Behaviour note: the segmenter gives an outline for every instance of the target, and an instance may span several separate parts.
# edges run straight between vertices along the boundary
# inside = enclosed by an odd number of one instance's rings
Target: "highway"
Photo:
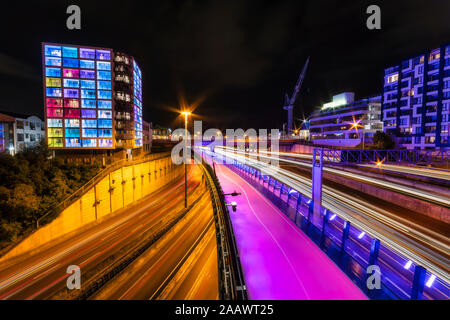
[[[227,202],[235,201],[237,205],[237,212],[230,212],[246,284],[250,299],[357,299],[366,299],[365,295],[357,287],[323,252],[276,207],[251,185],[224,165],[216,165],[216,172],[224,193],[230,193],[236,191],[242,194],[235,197],[227,196]]]
[[[349,221],[361,230],[366,230],[371,236],[381,240],[387,247],[401,254],[416,263],[425,266],[448,283],[450,279],[449,274],[449,262],[450,242],[447,236],[426,228],[421,225],[399,217],[393,212],[379,207],[362,199],[343,192],[337,188],[332,188],[324,186],[322,199],[323,207],[338,215],[343,219]],[[311,198],[311,180],[282,168],[270,166],[260,161],[222,149],[216,149],[216,155],[225,155],[230,158],[243,162],[263,171],[263,173],[270,176]]]
[[[138,242],[151,237],[158,231],[175,219],[184,209],[184,180],[181,179],[154,193],[140,202],[109,218],[101,221],[97,224],[72,236],[37,254],[32,255],[23,260],[10,263],[6,261],[0,265],[0,299],[65,299],[73,297],[68,295],[66,288],[66,280],[68,276],[66,270],[69,265],[76,265],[81,268],[82,280],[82,286],[95,276],[101,269],[106,267],[122,256]],[[190,202],[198,198],[203,194],[198,187],[201,182],[201,173],[198,167],[189,170],[188,189]]]

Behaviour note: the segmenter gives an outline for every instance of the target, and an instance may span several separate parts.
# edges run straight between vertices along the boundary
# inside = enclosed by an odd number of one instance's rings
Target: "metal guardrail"
[[[84,194],[108,174],[124,166],[127,166],[149,161],[161,159],[166,157],[170,155],[168,151],[167,153],[161,153],[149,155],[141,158],[131,160],[127,159],[122,159],[114,162],[102,170],[77,190],[62,201],[59,204],[48,211],[43,215],[36,220],[36,228],[38,228],[44,224],[50,222],[51,220]]]
[[[219,277],[219,299],[232,300],[248,300],[247,290],[245,284],[236,243],[228,210],[225,203],[225,198],[218,180],[211,167],[202,159],[202,167],[206,181],[212,200],[216,232],[218,257]]]

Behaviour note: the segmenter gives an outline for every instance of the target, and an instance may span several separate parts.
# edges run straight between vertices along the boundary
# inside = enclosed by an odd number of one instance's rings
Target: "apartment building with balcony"
[[[450,149],[449,133],[450,85],[450,45],[448,44],[402,61],[398,64],[385,69],[384,74],[384,82],[382,110],[382,118],[385,132],[393,136],[400,147],[411,149]]]

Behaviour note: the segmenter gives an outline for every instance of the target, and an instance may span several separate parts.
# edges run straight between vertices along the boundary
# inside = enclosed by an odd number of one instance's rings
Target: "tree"
[[[395,143],[391,136],[382,131],[378,131],[374,134],[373,138],[373,142],[374,146],[378,149],[387,150],[392,149],[395,147]]]

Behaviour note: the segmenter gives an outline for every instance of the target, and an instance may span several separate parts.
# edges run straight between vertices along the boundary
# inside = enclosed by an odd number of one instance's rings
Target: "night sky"
[[[450,1],[440,0],[416,1],[412,0],[378,1],[346,0],[238,1],[175,1],[171,0],[151,1],[59,1],[10,1],[2,6],[0,25],[1,42],[0,53],[0,110],[43,115],[41,52],[42,41],[114,48],[135,56],[143,71],[144,119],[165,126],[178,127],[177,114],[168,109],[177,107],[181,96],[191,103],[200,102],[195,112],[205,121],[204,127],[231,128],[280,128],[286,117],[286,111],[282,110],[285,92],[291,94],[299,73],[307,57],[312,56],[303,87],[294,109],[294,117],[299,118],[307,115],[319,105],[330,100],[332,95],[345,91],[354,91],[357,99],[369,95],[381,93],[384,68],[412,56],[450,41]],[[80,5],[82,14],[82,30],[68,30],[66,26],[66,7],[71,4]],[[373,31],[366,28],[366,7],[372,3],[381,6],[382,29]]]

